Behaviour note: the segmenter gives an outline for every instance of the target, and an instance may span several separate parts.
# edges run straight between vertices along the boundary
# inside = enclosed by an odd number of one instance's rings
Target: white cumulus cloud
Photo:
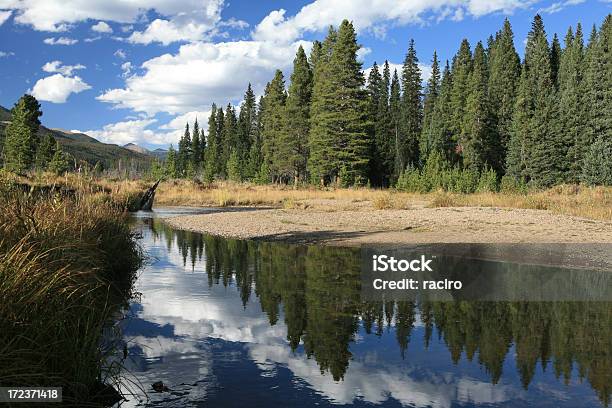
[[[185,125],[188,121],[191,127],[196,117],[201,125],[206,123],[210,115],[210,111],[195,111],[177,116],[169,122],[154,129],[151,128],[159,121],[154,118],[145,118],[122,121],[105,125],[102,129],[94,130],[89,130],[82,132],[88,135],[106,143],[112,143],[120,145],[124,145],[128,143],[155,145],[159,145],[176,144],[183,134]]]
[[[110,25],[103,21],[101,21],[91,27],[92,31],[94,31],[100,33],[111,33],[114,31],[113,30],[110,26]]]
[[[286,69],[290,67],[299,43],[280,46],[268,42],[250,41],[238,41],[234,42],[210,43],[201,42],[182,45],[177,54],[165,54],[142,63],[143,75],[133,75],[126,79],[126,87],[108,90],[99,96],[98,100],[149,114],[160,112],[167,112],[173,114],[181,114],[192,111],[199,111],[209,107],[213,102],[222,103],[241,100],[248,83],[251,82],[256,93],[262,90],[264,85],[270,80],[275,68]],[[303,43],[308,49],[309,43]]]
[[[130,37],[131,41],[140,43],[159,42],[166,43],[176,41],[188,41],[199,40],[207,31],[214,30],[215,26],[220,20],[220,16],[224,0],[56,0],[0,0],[0,9],[16,10],[15,21],[19,24],[32,26],[35,30],[42,31],[58,32],[70,29],[72,25],[89,20],[98,20],[102,22],[93,26],[105,30],[100,32],[109,32],[110,26],[102,21],[112,21],[126,25],[143,21],[149,11],[153,10],[163,18],[155,20],[142,32],[136,33]]]
[[[10,10],[8,11],[0,11],[0,26],[4,24],[10,17],[12,13],[12,11]]]
[[[55,60],[47,63],[43,65],[42,70],[49,73],[60,73],[65,76],[71,76],[74,70],[79,70],[87,68],[83,64],[69,65],[63,65],[62,61]]]
[[[394,24],[399,25],[422,22],[425,14],[429,12],[436,14],[450,16],[452,10],[454,14],[466,12],[476,17],[495,12],[510,13],[519,8],[525,8],[535,0],[375,0],[316,0],[301,9],[295,16],[286,17],[286,11],[282,9],[272,11],[257,25],[253,33],[253,38],[260,40],[269,40],[282,42],[293,41],[301,36],[306,32],[320,32],[326,30],[329,25],[338,25],[344,18],[353,22],[358,30],[371,30],[377,35],[385,29],[379,24]]]
[[[6,52],[4,51],[0,51],[0,58],[13,56],[15,55],[14,53],[10,51]]]
[[[66,37],[61,37],[57,38],[51,37],[43,40],[44,43],[50,45],[72,45],[78,43],[78,41],[79,40]]]
[[[71,77],[67,77],[59,73],[56,74],[39,80],[38,79],[30,93],[38,99],[43,101],[47,101],[55,103],[65,103],[68,97],[73,93],[79,93],[89,89],[92,87],[86,83],[78,76]]]

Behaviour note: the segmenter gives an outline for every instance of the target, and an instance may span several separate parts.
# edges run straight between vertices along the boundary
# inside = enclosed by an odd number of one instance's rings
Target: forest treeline
[[[387,61],[380,67],[375,62],[366,79],[356,55],[359,48],[353,24],[345,19],[337,29],[330,27],[324,42],[315,41],[308,57],[301,46],[297,51],[288,85],[282,72],[278,69],[258,102],[249,83],[240,107],[213,105],[206,131],[197,121],[187,128],[176,149],[171,148],[163,170],[171,177],[201,177],[206,180],[225,179],[244,181],[350,186],[396,186],[401,189],[424,191],[441,188],[453,191],[496,190],[500,185],[546,187],[563,183],[583,183],[591,185],[612,185],[612,15],[606,16],[600,28],[593,26],[587,42],[580,23],[568,29],[562,45],[557,35],[549,43],[542,18],[536,14],[527,38],[524,58],[522,62],[515,48],[512,27],[507,19],[498,32],[473,47],[465,38],[452,60],[441,64],[435,51],[431,63],[431,75],[424,87],[414,42],[410,41],[401,72],[391,70]]]

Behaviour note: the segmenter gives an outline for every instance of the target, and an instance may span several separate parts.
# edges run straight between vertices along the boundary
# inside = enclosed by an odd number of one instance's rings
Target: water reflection
[[[358,250],[311,246],[305,247],[222,239],[171,229],[157,219],[142,219],[144,246],[156,260],[144,271],[137,284],[143,299],[132,307],[132,317],[124,330],[130,349],[131,370],[145,386],[162,379],[174,392],[169,395],[153,394],[151,403],[163,401],[163,405],[252,406],[304,406],[335,404],[444,407],[489,404],[495,406],[607,406],[610,402],[612,355],[612,309],[608,303],[425,302],[363,302],[360,298],[360,259]]]

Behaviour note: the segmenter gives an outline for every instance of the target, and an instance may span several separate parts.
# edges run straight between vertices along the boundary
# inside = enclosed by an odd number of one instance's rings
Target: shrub
[[[519,194],[525,194],[528,192],[528,188],[526,184],[522,179],[518,179],[512,176],[508,175],[504,175],[501,180],[500,186],[500,190],[502,193]]]
[[[477,189],[478,192],[498,192],[498,186],[497,173],[491,168],[485,168],[482,172],[479,179]]]

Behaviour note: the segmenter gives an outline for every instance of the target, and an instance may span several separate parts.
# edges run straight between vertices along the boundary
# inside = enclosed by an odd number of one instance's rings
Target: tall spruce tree
[[[306,169],[308,154],[308,136],[310,128],[310,107],[312,91],[312,72],[303,47],[299,46],[293,64],[293,70],[287,95],[285,113],[285,130],[281,135],[279,143],[279,174],[292,178],[295,184],[306,179]]]
[[[197,174],[201,166],[202,158],[202,146],[200,138],[200,131],[199,124],[197,118],[196,118],[193,126],[191,140],[191,162],[194,169]]]
[[[541,15],[536,15],[532,24],[532,28],[528,35],[525,54],[525,63],[530,101],[533,111],[528,123],[530,128],[526,134],[525,147],[525,160],[527,177],[535,186],[546,187],[562,180],[561,168],[563,160],[563,156],[556,125],[556,98],[553,73],[550,55],[551,55]]]
[[[314,45],[311,55],[311,62],[313,66],[313,86],[310,119],[308,170],[313,184],[324,184],[335,176],[334,172],[338,165],[337,150],[334,145],[334,134],[332,126],[332,118],[328,110],[334,97],[331,85],[330,74],[330,59],[337,37],[337,31],[330,25],[326,38],[320,46]]]
[[[530,122],[533,115],[533,107],[531,99],[530,85],[527,71],[527,67],[523,64],[518,87],[510,132],[510,138],[508,142],[506,161],[506,173],[517,180],[523,180],[527,178],[527,141],[529,137],[530,129]]]
[[[561,59],[562,51],[559,39],[555,32],[553,39],[551,43],[550,54],[550,60],[553,84],[556,88],[558,85],[558,78],[559,70]]]
[[[165,173],[168,177],[172,178],[176,178],[179,176],[177,170],[177,158],[176,151],[171,143],[165,161]]]
[[[448,62],[447,60],[442,76],[440,88],[440,93],[435,104],[431,119],[426,130],[428,139],[430,140],[430,148],[429,155],[435,154],[445,159],[450,163],[454,163],[457,161],[456,156],[456,144],[453,138],[451,123],[452,119],[452,107],[451,103],[452,85],[452,76]]]
[[[592,145],[600,137],[609,140],[612,136],[612,99],[612,57],[612,15],[608,14],[598,31],[593,27],[586,53],[586,66],[583,104],[588,108],[587,125],[582,145],[586,147]]]
[[[55,139],[50,134],[46,134],[39,143],[38,147],[36,151],[35,162],[35,168],[38,170],[45,170],[48,166],[53,157],[56,144]]]
[[[389,103],[390,95],[391,75],[388,61],[385,61],[380,87],[380,94],[378,100],[377,114],[375,119],[373,164],[371,167],[375,169],[376,174],[374,179],[375,185],[386,186],[390,186],[390,178],[393,171],[394,158],[392,146],[392,139],[393,135],[392,128],[392,121]]]
[[[419,146],[419,150],[421,155],[421,161],[425,161],[432,151],[432,121],[434,118],[434,111],[436,103],[440,93],[441,79],[441,75],[437,53],[434,51],[431,68],[431,75],[429,79],[424,93],[423,114],[423,122]]]
[[[398,141],[399,145],[397,149],[399,154],[396,158],[395,169],[396,175],[405,169],[407,165],[418,165],[419,157],[418,147],[421,131],[421,126],[423,114],[423,108],[421,102],[421,74],[415,49],[414,40],[410,40],[409,47],[402,68],[402,92],[400,137]]]
[[[187,176],[188,169],[192,168],[191,161],[192,154],[191,150],[192,146],[191,139],[191,135],[189,123],[185,124],[185,130],[183,135],[178,144],[177,161],[177,171],[181,178]]]
[[[450,98],[452,114],[449,124],[453,137],[453,141],[457,142],[458,138],[462,131],[462,127],[464,120],[467,94],[472,66],[472,55],[469,42],[465,38],[461,43],[458,53],[454,56],[451,67],[452,79],[452,88]]]
[[[279,149],[279,145],[285,131],[285,109],[286,97],[284,77],[282,71],[277,70],[273,79],[267,84],[264,95],[264,104],[262,112],[262,143],[263,159],[268,167],[274,180],[278,180],[280,168],[280,163],[282,159],[282,153]]]
[[[203,167],[203,177],[205,181],[212,182],[216,176],[218,157],[218,148],[217,125],[216,121],[217,117],[217,109],[216,104],[213,103],[211,109],[211,113],[208,120],[208,131]]]
[[[32,113],[29,107],[27,97],[21,97],[12,110],[12,114],[11,123],[5,128],[5,140],[3,152],[4,160],[4,167],[8,170],[17,173],[23,173],[31,167],[34,161],[34,157],[36,146],[36,139],[32,127]]]
[[[475,48],[472,68],[469,81],[464,120],[460,137],[460,145],[463,156],[463,167],[477,171],[481,171],[488,165],[501,172],[501,163],[502,157],[499,144],[493,132],[494,126],[490,109],[487,86],[488,80],[488,70],[485,52],[483,45],[480,41]]]
[[[502,29],[497,33],[496,38],[489,50],[489,79],[488,88],[491,111],[495,119],[495,128],[496,138],[500,141],[503,151],[502,163],[505,165],[507,151],[512,125],[512,119],[521,69],[520,59],[515,49],[514,42],[514,36],[509,20],[505,19]]]
[[[370,158],[370,140],[366,132],[367,104],[366,95],[363,89],[364,81],[362,70],[362,65],[357,58],[357,52],[360,47],[357,42],[355,30],[351,22],[345,20],[340,24],[337,37],[330,60],[330,81],[334,97],[328,113],[332,117],[331,124],[335,134],[336,141],[335,146],[338,150],[340,160],[338,174],[343,173],[340,182],[346,185],[363,185],[367,184],[368,169]]]
[[[391,122],[390,129],[391,136],[390,138],[391,142],[389,147],[390,149],[390,154],[393,158],[393,161],[391,177],[391,183],[394,185],[403,169],[398,169],[396,164],[397,162],[396,158],[400,156],[401,152],[400,151],[401,145],[400,141],[401,123],[401,86],[397,70],[395,69],[391,82],[390,89],[389,109]]]
[[[222,161],[221,166],[221,171],[220,173],[223,178],[227,178],[228,174],[228,170],[227,166],[232,152],[236,151],[236,157],[238,157],[238,153],[236,150],[238,143],[237,119],[234,107],[228,102],[225,112],[221,143],[222,147],[220,160]]]
[[[215,168],[215,177],[221,178],[225,177],[225,173],[226,163],[223,159],[225,154],[224,149],[224,137],[225,133],[224,129],[225,123],[225,114],[221,106],[216,109],[216,117],[215,122],[216,126],[216,130],[215,134],[216,138],[215,145],[216,143]]]
[[[379,157],[377,148],[376,127],[380,104],[382,89],[382,82],[383,80],[376,62],[375,61],[369,72],[366,86],[367,96],[367,115],[366,130],[369,138],[372,142],[370,146],[372,160],[369,167],[369,178],[374,184],[379,185],[383,183],[379,176],[381,171],[381,158]]]
[[[251,147],[258,137],[257,109],[256,97],[252,89],[251,83],[249,83],[242,102],[238,122],[238,140],[237,153],[239,160],[239,166],[241,174],[246,178],[252,178],[255,174],[251,169],[249,165],[249,154]]]
[[[54,149],[54,153],[48,166],[49,171],[59,175],[67,171],[69,167],[68,159],[62,149],[60,144],[56,140],[56,144]]]
[[[575,183],[579,181],[582,170],[582,163],[584,156],[585,147],[582,140],[586,131],[586,116],[587,112],[582,100],[584,84],[583,72],[584,64],[584,46],[581,26],[578,24],[575,35],[570,26],[565,38],[565,48],[561,57],[558,79],[559,85],[558,103],[559,107],[559,120],[562,133],[561,141],[565,157],[561,169],[565,174],[564,181]]]

